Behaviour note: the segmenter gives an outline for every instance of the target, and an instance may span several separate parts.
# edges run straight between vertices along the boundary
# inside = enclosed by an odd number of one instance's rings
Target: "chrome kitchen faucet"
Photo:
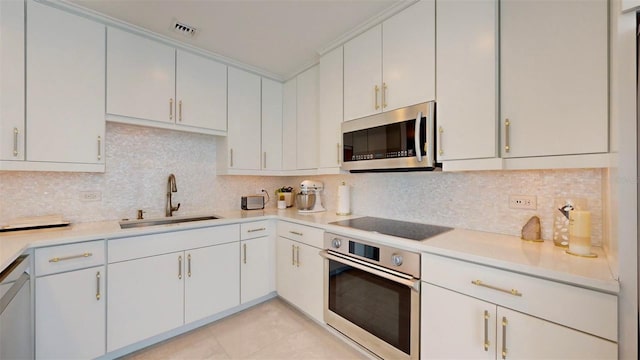
[[[174,174],[170,174],[168,178],[167,185],[166,214],[167,218],[172,216],[174,211],[178,211],[180,206],[179,202],[176,207],[172,206],[172,192],[177,192],[176,178]]]

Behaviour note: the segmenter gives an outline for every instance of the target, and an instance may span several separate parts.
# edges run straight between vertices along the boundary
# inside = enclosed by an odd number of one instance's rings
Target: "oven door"
[[[385,359],[419,359],[419,314],[420,284],[419,279],[329,251],[324,251],[320,253],[325,259],[324,284],[325,293],[324,302],[324,320],[329,325],[377,355]]]

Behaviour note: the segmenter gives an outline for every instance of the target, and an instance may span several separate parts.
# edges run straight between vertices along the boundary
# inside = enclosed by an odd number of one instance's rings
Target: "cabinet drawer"
[[[241,240],[256,238],[270,235],[272,231],[272,222],[268,220],[260,221],[240,224],[240,228]]]
[[[42,248],[35,249],[35,272],[36,276],[40,276],[62,272],[101,265],[105,264],[105,240],[94,241]]]
[[[239,224],[229,225],[187,230],[125,238],[108,240],[108,262],[111,263],[175,252],[191,249],[222,244],[237,241],[239,241]]]
[[[282,237],[301,242],[314,247],[322,249],[323,247],[323,242],[324,230],[317,228],[297,224],[284,221],[279,221],[278,226],[277,234]]]
[[[494,268],[451,258],[428,254],[422,254],[422,281],[443,287],[531,315],[617,342],[617,296],[583,288]],[[421,296],[429,296],[424,291]]]

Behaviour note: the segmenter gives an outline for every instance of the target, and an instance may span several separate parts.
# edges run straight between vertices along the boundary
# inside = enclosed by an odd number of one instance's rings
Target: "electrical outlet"
[[[537,209],[537,200],[536,196],[532,195],[509,195],[509,207],[512,209],[528,209],[533,210]]]
[[[99,191],[81,191],[80,194],[80,200],[83,201],[101,201],[101,192]]]
[[[263,193],[266,193],[266,189],[260,188],[259,187],[256,191],[256,194],[259,195],[263,195]]]

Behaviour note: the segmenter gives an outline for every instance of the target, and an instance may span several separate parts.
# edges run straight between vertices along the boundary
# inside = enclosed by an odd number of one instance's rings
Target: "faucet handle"
[[[177,206],[172,209],[172,211],[178,211],[180,207],[180,203],[178,203]]]
[[[147,212],[145,211],[144,211],[140,209],[138,210],[137,211],[137,219],[140,220],[144,219],[143,214]]]

